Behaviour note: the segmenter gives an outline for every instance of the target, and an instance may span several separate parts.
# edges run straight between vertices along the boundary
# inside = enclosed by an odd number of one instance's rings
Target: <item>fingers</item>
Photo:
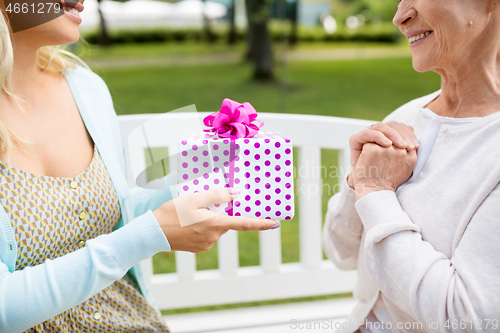
[[[213,204],[229,202],[230,201],[237,197],[237,194],[231,196],[229,189],[225,188],[217,188],[209,191],[191,194],[179,197],[174,199],[173,202],[178,220],[181,226],[186,226],[211,219],[212,219],[218,215],[224,214],[219,212],[208,210],[207,207]],[[235,193],[238,191],[230,191]]]
[[[199,208],[206,207],[210,205],[217,204],[223,204],[235,199],[239,194],[241,190],[232,188],[231,189],[225,188],[217,188],[208,191],[194,194],[192,194],[190,199],[193,200],[195,205]]]
[[[413,127],[409,126],[405,124],[392,121],[384,123],[378,123],[373,125],[370,129],[382,132],[387,138],[391,140],[396,148],[405,149],[409,151],[413,150],[418,147],[419,144],[414,132]]]
[[[408,158],[408,165],[413,169],[415,166],[418,159],[417,153],[416,150],[414,150],[410,152]]]
[[[402,123],[392,122],[388,122],[387,125],[392,127],[398,130],[400,134],[404,137],[408,144],[407,150],[409,151],[418,148],[419,144],[418,140],[414,132],[414,131],[413,127]]]
[[[387,138],[392,141],[393,145],[397,148],[404,149],[408,147],[408,143],[404,136],[397,130],[392,127],[386,123],[378,123],[373,125],[370,129],[371,130],[378,131],[382,133]]]
[[[268,219],[260,219],[235,216],[221,215],[217,217],[219,225],[223,228],[228,229],[240,231],[263,230],[274,229],[280,226],[277,221]]]
[[[214,228],[222,230],[229,229],[244,231],[249,230],[267,230],[272,227],[276,229],[279,225],[276,221],[268,219],[261,219],[231,216],[224,213],[210,210],[206,207],[213,204],[229,202],[238,196],[237,194],[231,196],[230,192],[236,193],[238,191],[229,191],[234,189],[219,188],[209,191],[182,196],[173,200],[173,202],[179,223],[181,227],[190,225],[201,222],[206,222]]]
[[[360,155],[364,144],[369,143],[374,143],[379,145],[383,147],[389,147],[394,143],[389,139],[381,131],[375,130],[366,129],[353,136],[350,138],[351,156],[351,164],[354,166]]]

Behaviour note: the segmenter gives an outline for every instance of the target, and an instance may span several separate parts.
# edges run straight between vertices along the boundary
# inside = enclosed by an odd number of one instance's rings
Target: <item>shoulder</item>
[[[98,85],[103,86],[101,85],[106,85],[102,78],[91,70],[78,65],[76,67],[67,69],[65,75],[68,79],[69,78],[80,81],[81,79],[81,83],[97,84]]]
[[[85,124],[91,133],[95,133],[112,148],[108,151],[121,152],[121,137],[118,119],[109,90],[106,84],[100,76],[88,69],[79,66],[67,70],[65,76],[80,113],[85,122]],[[116,157],[119,158],[124,169],[122,157],[119,153]],[[97,138],[93,137],[94,141]]]
[[[65,74],[66,79],[70,87],[71,92],[79,110],[83,118],[88,120],[88,125],[103,131],[115,126],[117,121],[117,117],[109,90],[107,86],[100,76],[88,69],[80,66],[68,69]]]
[[[107,86],[103,79],[98,75],[89,69],[79,66],[75,68],[69,68],[64,75],[70,87],[73,97],[79,106],[83,106],[84,112],[93,113],[99,113],[101,118],[103,112],[111,117],[117,116],[116,115],[111,95]]]
[[[420,109],[422,108],[433,100],[440,94],[441,90],[439,90],[430,94],[413,100],[403,105],[394,111],[385,118],[383,122],[392,121],[403,122],[401,123],[411,124],[419,113]]]
[[[85,68],[81,66],[77,66],[76,68],[71,68],[67,69],[65,76],[73,91],[73,94],[80,94],[87,98],[89,97],[100,102],[111,102],[111,96],[108,88],[106,84],[102,78],[98,75],[89,69]]]

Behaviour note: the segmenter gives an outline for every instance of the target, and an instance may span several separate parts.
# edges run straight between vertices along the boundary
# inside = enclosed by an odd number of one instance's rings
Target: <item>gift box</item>
[[[294,216],[293,159],[292,142],[279,133],[270,131],[265,132],[259,131],[263,123],[254,124],[257,115],[253,108],[247,103],[241,104],[225,99],[220,111],[205,118],[205,124],[213,128],[204,133],[197,133],[186,136],[183,140],[178,143],[178,196],[209,190],[220,187],[237,188],[241,190],[240,195],[232,202],[225,204],[208,206],[208,209],[220,212],[224,212],[230,215],[285,220],[289,220]],[[220,122],[221,113],[226,122]],[[221,123],[230,125],[224,127]]]

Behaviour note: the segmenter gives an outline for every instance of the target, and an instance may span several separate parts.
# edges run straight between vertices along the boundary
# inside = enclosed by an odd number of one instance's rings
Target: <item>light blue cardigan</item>
[[[125,176],[125,165],[119,128],[111,97],[107,87],[100,77],[88,70],[80,67],[66,71],[66,78],[83,120],[88,131],[97,147],[115,188],[120,205],[122,218],[117,229],[112,233],[87,241],[85,247],[54,260],[48,260],[42,264],[19,271],[14,271],[17,254],[17,245],[9,217],[0,204],[0,332],[22,332],[54,316],[79,304],[124,276],[129,269],[134,273],[143,294],[152,305],[156,306],[146,284],[138,263],[160,251],[171,251],[170,246],[151,210],[155,209],[172,198],[169,190],[151,190],[139,189],[129,190]]]

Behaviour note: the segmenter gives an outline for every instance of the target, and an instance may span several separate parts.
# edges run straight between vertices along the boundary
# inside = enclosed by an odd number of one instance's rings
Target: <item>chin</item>
[[[70,35],[66,34],[62,36],[61,35],[57,36],[54,37],[56,38],[47,38],[45,43],[43,43],[47,45],[45,46],[57,46],[61,45],[72,44],[78,42],[80,35],[79,37],[79,34]]]
[[[37,47],[62,45],[76,43],[80,38],[79,26],[63,15],[46,23],[38,25],[29,29],[15,33],[18,38],[22,38],[26,42]]]
[[[47,38],[43,38],[40,42],[40,46],[57,46],[61,45],[72,44],[78,42],[79,38],[79,33],[75,34],[70,34],[66,31],[64,35],[63,34],[55,36],[54,35],[48,36],[44,36]]]
[[[80,37],[79,31],[77,31],[77,32],[71,35],[65,36],[66,38],[57,43],[56,45],[61,45],[72,44],[78,42],[78,41]]]
[[[430,70],[430,66],[429,66],[428,62],[423,59],[421,59],[418,57],[413,56],[412,59],[412,64],[414,69],[418,72],[423,73],[421,72],[426,72]]]
[[[62,16],[52,21],[47,23],[48,26],[44,29],[46,34],[47,42],[53,46],[60,45],[70,44],[74,43],[78,41],[80,37],[79,26],[74,24],[73,22],[69,22],[66,16]]]

